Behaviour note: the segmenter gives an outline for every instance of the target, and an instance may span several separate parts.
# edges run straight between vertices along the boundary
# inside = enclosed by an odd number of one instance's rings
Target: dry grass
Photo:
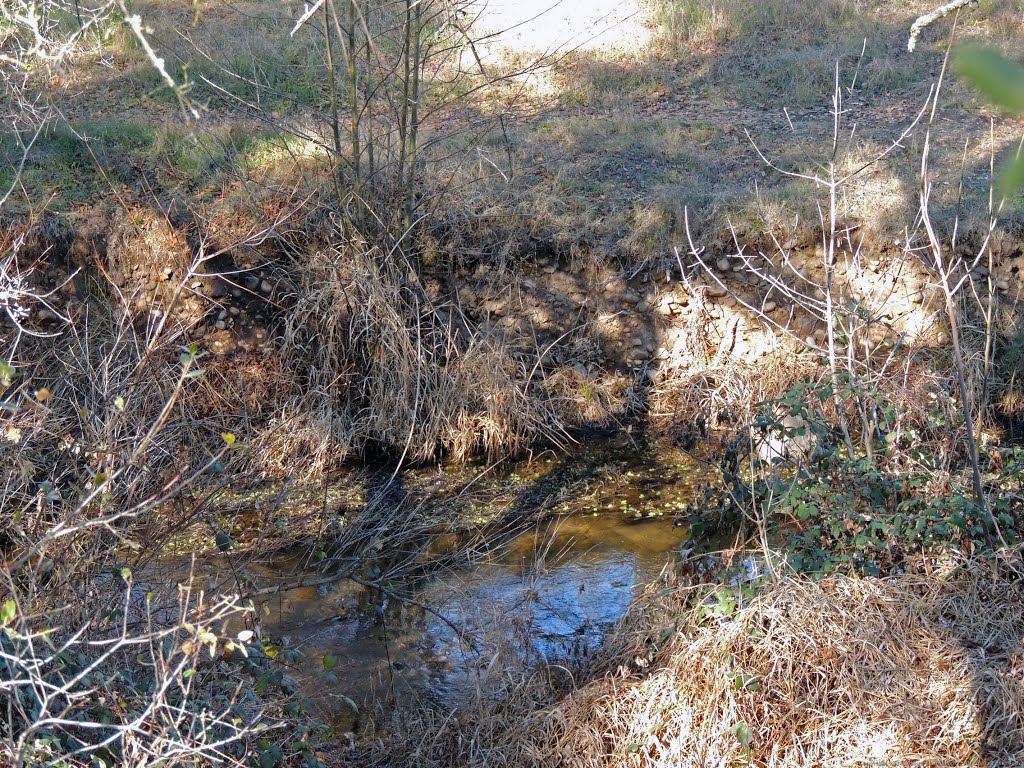
[[[492,457],[516,452],[537,439],[558,439],[562,426],[550,404],[533,392],[532,361],[504,346],[500,337],[485,337],[475,330],[455,304],[431,302],[413,273],[395,265],[398,255],[362,254],[356,249],[320,251],[299,267],[301,278],[285,331],[283,355],[300,380],[280,416],[256,440],[257,448],[268,455],[277,455],[294,468],[297,456],[312,469],[324,469],[354,453],[376,449],[417,462],[429,459],[441,451],[458,459],[481,453]]]
[[[844,577],[813,582],[789,577],[769,586],[729,619],[708,619],[691,587],[652,592],[616,632],[574,687],[554,670],[510,684],[486,715],[459,714],[434,726],[415,747],[418,766],[591,767],[606,766],[845,766],[871,764],[934,764],[1016,766],[1024,759],[1024,695],[1021,690],[1024,626],[1024,599],[1015,569],[999,578],[983,565],[926,574],[907,574],[882,580]],[[378,765],[393,764],[401,749]]]

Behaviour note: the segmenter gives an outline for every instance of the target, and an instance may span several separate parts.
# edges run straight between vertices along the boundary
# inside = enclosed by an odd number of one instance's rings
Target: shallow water
[[[306,692],[339,727],[350,728],[355,718],[350,701],[359,705],[414,696],[452,703],[492,685],[487,673],[511,653],[530,663],[555,663],[588,653],[599,645],[604,634],[622,617],[641,587],[658,578],[686,536],[686,528],[675,526],[674,517],[693,496],[694,486],[706,472],[682,452],[642,449],[602,440],[569,455],[505,467],[494,480],[495,484],[528,482],[533,489],[544,488],[560,472],[586,476],[586,482],[574,484],[575,494],[550,506],[559,514],[503,543],[498,549],[469,566],[435,572],[410,591],[382,594],[347,582],[328,587],[295,589],[271,602],[263,631],[304,655],[301,674]],[[330,656],[336,664],[328,676],[323,673],[323,657]],[[538,498],[544,494],[530,492],[524,498]]]
[[[469,568],[437,573],[408,596],[418,606],[347,583],[328,589],[305,588],[289,592],[275,602],[264,628],[288,647],[302,651],[305,688],[327,713],[343,722],[351,711],[348,698],[364,706],[386,692],[389,697],[412,693],[454,703],[486,682],[486,671],[499,655],[516,654],[531,662],[555,662],[587,653],[599,645],[603,634],[622,617],[640,587],[657,578],[686,534],[665,517],[638,521],[619,515],[559,518],[515,538],[498,554]],[[321,673],[325,654],[337,662],[330,679]]]
[[[536,664],[570,662],[596,649],[605,633],[623,616],[641,587],[654,580],[673,559],[687,532],[673,523],[706,472],[690,457],[672,448],[658,450],[605,440],[592,442],[570,455],[546,455],[538,459],[510,464],[490,473],[473,509],[484,520],[492,516],[487,497],[518,518],[538,511],[547,518],[462,566],[431,570],[414,585],[390,584],[385,592],[345,581],[319,587],[301,587],[277,594],[264,604],[262,638],[303,655],[292,673],[322,716],[341,730],[355,729],[374,705],[428,699],[455,705],[468,694],[496,695],[497,680],[490,674],[513,654],[519,661]],[[249,568],[258,581],[293,577],[298,570],[295,559],[282,558]],[[429,486],[450,470],[438,469],[405,478],[411,487]],[[459,536],[446,536],[434,543],[435,552],[459,547]],[[224,559],[214,557],[206,565],[211,584]]]

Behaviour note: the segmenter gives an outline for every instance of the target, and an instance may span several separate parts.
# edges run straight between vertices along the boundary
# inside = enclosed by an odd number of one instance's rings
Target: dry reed
[[[420,765],[595,768],[599,766],[765,766],[958,765],[1015,766],[1024,761],[1024,678],[1024,594],[1014,573],[997,576],[986,566],[973,564],[939,573],[897,575],[884,580],[845,576],[818,581],[783,577],[728,619],[707,619],[694,599],[705,587],[652,591],[621,625],[567,693],[546,674],[520,677],[520,687],[508,690],[483,713],[452,715],[403,749],[415,750]],[[375,754],[377,765],[393,763],[400,750]]]

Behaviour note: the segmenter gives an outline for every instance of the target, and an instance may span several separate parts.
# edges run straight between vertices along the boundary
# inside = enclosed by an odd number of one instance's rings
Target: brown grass
[[[512,684],[484,716],[459,714],[439,723],[414,746],[418,766],[591,767],[603,766],[846,766],[870,764],[935,764],[1013,766],[1024,760],[1024,697],[1021,690],[1024,625],[1024,602],[1015,569],[1001,580],[983,565],[927,574],[905,574],[882,580],[842,577],[815,582],[787,577],[769,587],[729,619],[705,619],[692,587],[653,591],[613,635],[575,687],[553,670]],[[373,764],[389,765],[409,754],[396,749]]]
[[[256,441],[259,450],[280,456],[294,466],[295,456],[312,468],[324,469],[354,453],[374,448],[418,463],[442,451],[458,459],[481,453],[492,457],[515,452],[539,438],[557,439],[563,427],[545,398],[534,395],[530,361],[504,345],[500,337],[482,336],[452,303],[430,301],[413,273],[395,265],[398,254],[360,254],[357,249],[323,251],[312,256],[302,265],[294,307],[287,318],[283,354],[300,381],[279,417]]]

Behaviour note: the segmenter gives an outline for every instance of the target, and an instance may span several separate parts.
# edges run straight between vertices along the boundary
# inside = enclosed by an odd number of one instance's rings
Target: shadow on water
[[[263,626],[263,636],[303,655],[298,674],[304,693],[338,729],[353,730],[369,707],[422,700],[452,704],[489,686],[487,674],[511,655],[526,665],[545,665],[584,657],[600,645],[603,635],[624,615],[640,587],[658,578],[688,533],[675,522],[705,470],[683,451],[640,447],[604,439],[583,445],[571,456],[547,454],[491,472],[469,504],[484,522],[469,533],[438,535],[424,550],[421,567],[400,579],[390,580],[385,560],[368,575],[381,589],[368,588],[351,580],[288,590],[272,597]],[[385,493],[394,504],[430,504],[417,496],[436,480],[410,469],[390,482],[390,473],[368,483],[368,498]],[[266,566],[264,577],[294,572],[293,560]],[[484,501],[490,495],[499,500],[491,510]],[[325,674],[324,657],[330,657],[330,674]]]

